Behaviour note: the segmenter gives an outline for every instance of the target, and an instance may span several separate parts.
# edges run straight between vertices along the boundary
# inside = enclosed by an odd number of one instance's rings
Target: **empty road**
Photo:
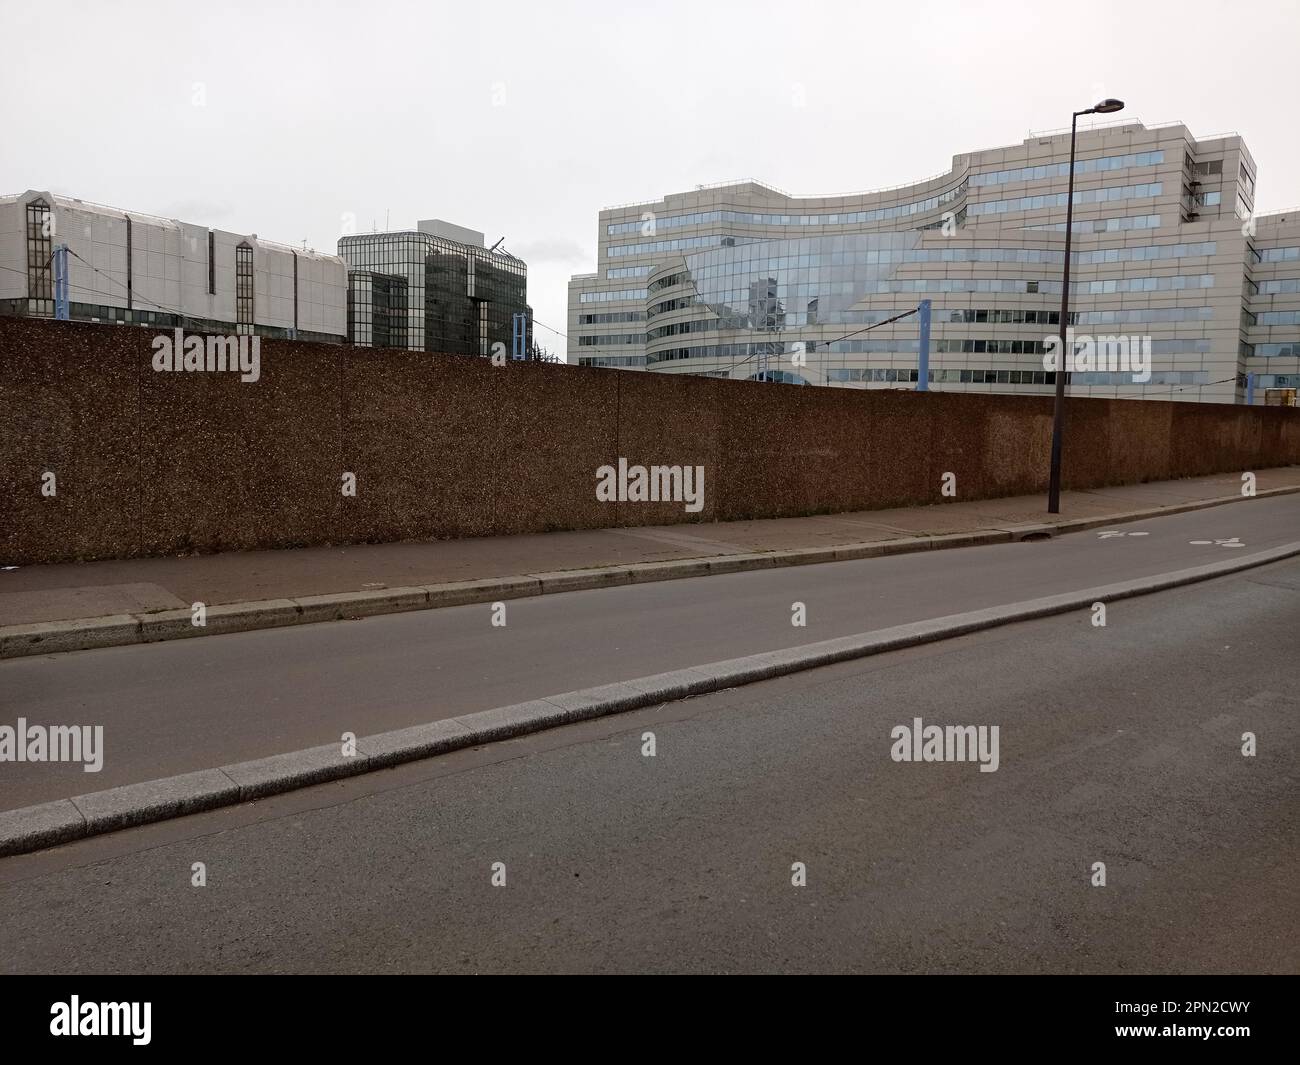
[[[0,661],[0,723],[103,724],[104,768],[93,775],[72,764],[0,763],[0,810],[337,741],[345,731],[365,735],[598,684],[1155,574],[1300,540],[1300,494],[1244,502],[1038,542],[998,545],[636,585],[508,601],[505,627],[493,627],[490,604],[381,616],[358,620]],[[805,604],[806,626],[792,626],[794,603]],[[1214,543],[1237,537],[1243,546]]]
[[[0,862],[0,963],[7,972],[453,971],[1293,972],[1300,968],[1300,798],[1300,688],[1295,677],[1300,628],[1300,559],[1126,602],[1098,629],[1082,613],[1030,622],[613,717]],[[973,764],[893,762],[890,730],[919,716],[927,723],[1000,726],[1000,768],[984,774]],[[207,887],[191,887],[193,863],[205,863]],[[792,886],[793,863],[805,863],[807,886]],[[1245,731],[1257,736],[1255,757],[1240,753]],[[1106,886],[1092,886],[1095,862],[1106,864]],[[656,755],[644,756],[645,732],[654,732]]]

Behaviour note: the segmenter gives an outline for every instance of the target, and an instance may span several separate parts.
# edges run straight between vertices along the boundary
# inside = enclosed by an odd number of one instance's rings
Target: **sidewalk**
[[[581,588],[944,547],[1010,541],[1035,533],[1065,532],[1242,498],[1240,475],[1215,476],[1063,493],[1061,514],[1049,524],[1042,495],[799,518],[613,529],[443,541],[361,545],[24,567],[0,572],[0,657],[69,649],[44,628],[50,623],[103,619],[101,638],[77,646],[135,642],[513,597]],[[1300,489],[1300,466],[1257,471],[1257,494]],[[200,601],[217,617],[203,630],[190,626],[190,606]],[[42,647],[14,650],[19,638]],[[258,605],[257,618],[234,604]]]

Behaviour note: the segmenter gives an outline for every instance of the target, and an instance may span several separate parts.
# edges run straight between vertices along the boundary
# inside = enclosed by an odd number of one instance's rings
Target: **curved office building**
[[[587,365],[849,387],[916,387],[918,352],[917,305],[926,298],[932,304],[931,388],[1047,394],[1055,379],[1044,363],[1044,340],[1059,329],[1069,133],[1030,138],[1022,144],[955,157],[949,172],[902,188],[839,197],[797,198],[755,182],[712,187],[600,212],[598,271],[570,281],[569,359]],[[1182,124],[1153,128],[1127,123],[1080,132],[1076,165],[1070,323],[1082,345],[1091,336],[1102,352],[1124,337],[1145,361],[1144,373],[1101,359],[1072,373],[1071,394],[1244,402],[1250,373],[1258,403],[1273,389],[1300,384],[1300,213],[1253,218],[1255,163],[1237,135],[1197,141]]]

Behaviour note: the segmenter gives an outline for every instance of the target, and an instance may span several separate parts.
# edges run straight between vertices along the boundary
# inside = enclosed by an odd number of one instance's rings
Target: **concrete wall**
[[[954,471],[962,500],[1045,490],[1052,402],[1038,398],[806,388],[524,363],[498,368],[481,359],[263,340],[260,381],[242,384],[235,373],[160,373],[151,369],[153,331],[137,328],[0,318],[0,564],[207,551],[784,516],[940,501],[941,474]],[[1065,487],[1087,487],[1300,463],[1300,410],[1080,399],[1069,403]],[[596,469],[621,457],[640,464],[705,465],[705,510],[687,515],[680,503],[600,503],[595,497]],[[346,499],[339,491],[344,470],[358,475],[358,496]],[[57,495],[46,499],[39,490],[45,470],[57,475]]]

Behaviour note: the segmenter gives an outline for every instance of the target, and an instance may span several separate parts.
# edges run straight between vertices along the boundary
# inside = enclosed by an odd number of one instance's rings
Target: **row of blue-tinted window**
[[[1070,165],[1066,162],[989,172],[970,176],[969,182],[972,187],[977,187],[1068,176]],[[1158,164],[1164,161],[1164,151],[1158,150],[1147,152],[1082,160],[1076,160],[1075,167],[1076,174],[1122,169],[1135,166],[1145,166]]]
[[[606,269],[606,279],[616,279],[646,276],[654,270],[654,266],[647,265],[642,266],[611,268]]]
[[[1252,291],[1262,295],[1283,294],[1292,294],[1300,292],[1300,278],[1281,278],[1258,282],[1257,286]]]
[[[1074,261],[1079,264],[1102,264],[1116,262],[1157,260],[1188,257],[1211,256],[1216,253],[1217,245],[1216,241],[1207,241],[1168,245],[1153,245],[1081,252],[1074,257]]]
[[[867,382],[886,383],[902,383],[918,381],[918,371],[914,369],[898,368],[835,368],[827,371],[826,380],[831,383]],[[936,371],[929,371],[928,380],[932,382],[937,381]],[[969,374],[973,371],[965,371]]]
[[[1300,260],[1300,247],[1279,247],[1258,250],[1257,254],[1259,262],[1275,262]]]
[[[724,331],[746,331],[765,327],[773,330],[779,324],[772,319],[778,318],[781,327],[807,324],[806,316],[782,314],[774,316],[757,309],[753,315],[742,315],[687,321],[649,329],[646,335],[648,341],[660,340],[666,337],[685,334]]]
[[[643,299],[645,294],[645,289],[625,289],[619,290],[587,292],[581,293],[579,297],[579,303],[606,302],[614,302]]]
[[[644,227],[652,220],[655,233],[659,230],[724,222],[747,225],[798,226],[850,225],[899,217],[930,211],[957,198],[967,190],[964,182],[933,197],[892,206],[867,210],[818,214],[789,214],[745,212],[727,209],[722,209],[659,217],[650,212],[651,218],[607,225],[607,232],[610,236],[644,232]]]
[[[934,342],[934,350],[939,353],[948,353],[1017,354],[1035,354],[1040,355],[1044,353],[1044,343],[1040,340],[959,339],[941,339]],[[832,350],[847,350],[832,345]]]
[[[674,287],[689,281],[691,275],[687,272],[677,272],[657,279],[648,285],[646,291],[647,295],[651,295],[666,288]]]
[[[678,335],[731,331],[743,331],[823,325],[873,324],[898,314],[899,310],[864,312],[845,312],[828,319],[816,315],[778,310],[769,311],[765,306],[760,306],[749,313],[691,320],[648,329],[645,341],[651,342]],[[1070,312],[1069,320],[1071,325],[1144,325],[1175,322],[1212,320],[1214,314],[1211,306]],[[935,324],[1016,324],[1059,327],[1060,311],[1009,309],[934,309]]]
[[[1042,340],[1019,340],[969,339],[942,339],[935,342],[935,350],[941,353],[1045,354],[1045,346]],[[1174,338],[1151,341],[1151,354],[1175,354],[1208,353],[1213,350],[1212,341],[1202,338]]]
[[[1072,385],[1123,385],[1136,387],[1162,385],[1205,385],[1210,383],[1208,371],[1154,371],[1147,382],[1134,382],[1132,373],[1103,372],[1074,372],[1069,379]]]
[[[626,356],[603,356],[584,356],[579,358],[579,365],[585,366],[608,367],[645,367],[645,357],[640,355]]]
[[[641,344],[645,343],[645,334],[640,332],[635,334],[619,334],[601,335],[579,336],[578,341],[579,346],[595,346]]]
[[[1004,292],[1061,294],[1060,281],[1029,281],[1017,279],[914,279],[877,282],[874,291],[880,294],[906,292]],[[1071,284],[1071,293],[1100,294],[1124,292],[1181,290],[1191,288],[1214,288],[1214,276],[1209,274],[1127,278],[1076,282]]]
[[[984,278],[945,278],[839,282],[833,281],[780,284],[769,278],[771,297],[799,308],[818,300],[820,321],[834,321],[864,295],[911,293],[974,293],[1061,294],[1060,281]],[[1172,276],[1111,279],[1073,282],[1071,292],[1082,295],[1102,295],[1114,293],[1174,291],[1214,288],[1214,275],[1176,275]],[[753,283],[748,288],[701,292],[699,299],[722,313],[725,308],[748,308],[755,298],[755,289]]]
[[[1279,343],[1266,343],[1243,346],[1249,350],[1242,353],[1259,357],[1300,357],[1300,341]]]
[[[643,321],[645,317],[641,312],[623,311],[621,312],[612,312],[583,314],[578,316],[578,325],[584,325],[622,323]]]
[[[879,262],[1003,262],[1061,264],[1064,259],[1064,251],[1016,248],[936,248],[903,250],[895,252],[881,251]],[[1215,255],[1217,248],[1215,241],[1114,248],[1072,253],[1072,262],[1077,265],[1090,265],[1136,261],[1160,260]]]
[[[1291,325],[1300,324],[1300,310],[1293,310],[1289,311],[1269,311],[1254,313],[1251,324],[1266,325]]]
[[[647,365],[653,365],[660,362],[697,357],[742,357],[762,354],[785,353],[784,345],[768,343],[756,344],[742,343],[710,345],[674,349],[650,353],[646,357]]]
[[[797,341],[785,337],[781,342],[711,344],[682,347],[646,354],[647,364],[691,358],[728,358],[786,354]],[[805,352],[837,354],[879,354],[916,355],[920,343],[914,339],[901,338],[893,340],[837,340],[828,345],[813,341],[805,341]],[[1044,342],[1036,340],[957,340],[937,342],[936,352],[951,354],[993,354],[1042,356],[1045,352]],[[1213,350],[1210,340],[1171,340],[1152,342],[1152,354],[1206,354]]]
[[[1044,340],[1016,339],[942,339],[934,342],[933,351],[942,354],[970,354],[1043,355],[1046,350]],[[918,351],[918,341],[905,339],[889,340],[869,340],[850,339],[831,342],[829,349],[832,353],[860,354],[914,353]],[[1203,354],[1213,351],[1212,342],[1207,339],[1171,339],[1153,341],[1150,348],[1153,354]]]
[[[672,311],[689,307],[694,304],[693,297],[688,295],[661,302],[649,308],[646,315],[647,320],[652,319],[658,315]]]
[[[703,278],[724,273],[773,272],[789,268],[849,265],[859,263],[869,264],[941,262],[1009,262],[1029,264],[1062,264],[1064,251],[1043,249],[947,247],[927,248],[882,248],[825,252],[816,248],[808,255],[770,255],[764,259],[738,255],[727,260],[728,269],[722,264],[700,268],[698,274]],[[1214,255],[1218,247],[1216,241],[1199,242],[1104,249],[1073,253],[1072,260],[1075,265],[1099,265],[1132,261],[1149,261]],[[777,250],[783,250],[784,242],[765,242],[769,251],[774,243]]]
[[[1103,219],[1074,221],[1071,228],[1074,233],[1112,232],[1160,228],[1162,218],[1158,215],[1139,215],[1137,216],[1122,216]],[[1049,231],[1064,232],[1066,227],[1064,222],[1025,226],[1020,228],[1029,231]]]
[[[968,205],[968,214],[975,215],[1013,213],[1051,207],[1065,207],[1068,193],[1053,194],[988,201]],[[1096,203],[1139,198],[1156,197],[1162,194],[1162,182],[1106,187],[1075,192],[1075,203]]]
[[[931,369],[928,373],[928,381],[932,383],[986,383],[1055,385],[1055,373],[1047,371],[944,369]],[[826,379],[829,384],[858,382],[891,383],[917,382],[919,375],[917,369],[899,368],[834,368],[827,371]]]
[[[933,383],[957,383],[1055,385],[1055,373],[1048,371],[939,369],[929,371],[928,380]],[[918,381],[918,370],[903,368],[835,368],[827,371],[827,382],[832,383],[866,382],[902,383]],[[1208,371],[1164,371],[1152,373],[1147,385],[1201,385],[1210,383]],[[1070,378],[1072,385],[1118,385],[1141,386],[1132,380],[1132,373],[1094,372],[1074,372]]]
[[[620,257],[662,252],[669,252],[685,250],[693,248],[717,246],[727,243],[737,244],[737,238],[713,235],[709,236],[686,237],[669,240],[610,246],[607,254],[612,257]]]
[[[1069,312],[1069,325],[1118,325],[1213,320],[1214,314],[1212,306],[1196,307],[1146,308],[1074,311]],[[1012,324],[1059,325],[1060,311],[1008,309],[964,309],[932,310],[935,322]],[[883,312],[883,318],[898,312]]]

